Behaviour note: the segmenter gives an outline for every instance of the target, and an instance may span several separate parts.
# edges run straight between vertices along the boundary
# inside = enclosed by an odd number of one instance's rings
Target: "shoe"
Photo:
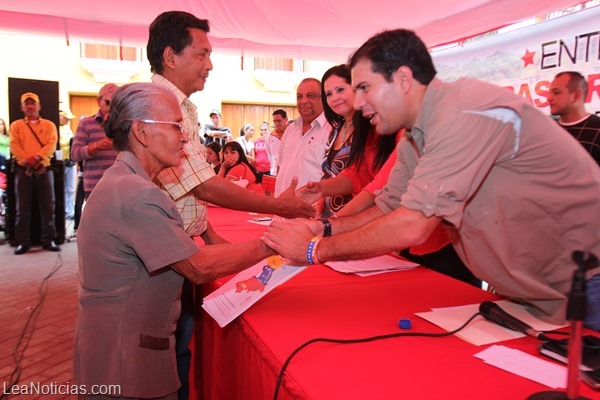
[[[25,243],[26,244],[19,244],[15,250],[14,253],[15,255],[19,255],[27,253],[31,248],[30,245]]]
[[[57,245],[56,245],[54,241],[51,241],[51,242],[44,245],[43,244],[43,249],[45,249],[53,252],[57,252],[61,251],[60,247]]]

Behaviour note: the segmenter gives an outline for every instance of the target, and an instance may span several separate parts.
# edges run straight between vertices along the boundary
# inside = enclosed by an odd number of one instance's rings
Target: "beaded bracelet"
[[[316,256],[316,249],[318,244],[320,240],[321,239],[317,237],[313,237],[309,243],[307,249],[307,255],[306,253],[307,260],[310,265],[318,264],[319,262]]]

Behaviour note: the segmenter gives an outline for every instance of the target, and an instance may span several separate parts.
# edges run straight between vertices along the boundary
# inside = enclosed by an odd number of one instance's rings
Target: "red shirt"
[[[351,180],[354,188],[353,195],[357,194],[362,190],[368,191],[371,195],[376,196],[375,192],[382,189],[386,185],[390,173],[397,160],[397,151],[394,150],[381,168],[378,170],[373,169],[373,162],[375,158],[377,149],[377,136],[373,130],[368,139],[364,157],[360,165],[355,164],[340,173],[343,174]],[[432,233],[426,242],[421,245],[410,247],[410,253],[420,255],[430,253],[438,250],[450,243],[449,236],[441,223]],[[405,132],[400,132],[397,136],[396,145],[402,137]]]

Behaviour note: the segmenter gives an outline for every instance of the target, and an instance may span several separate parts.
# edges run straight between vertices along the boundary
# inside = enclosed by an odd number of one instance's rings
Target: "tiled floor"
[[[2,382],[0,396],[4,395],[16,366],[15,355],[21,359],[20,368],[19,389],[23,385],[52,384],[56,385],[72,383],[72,354],[74,325],[77,313],[77,245],[75,240],[62,244],[62,252],[54,253],[36,247],[27,254],[16,256],[13,249],[4,239],[4,233],[0,231],[0,322],[0,378]],[[71,399],[66,395],[52,394],[46,395],[22,394],[1,397],[3,399]],[[52,390],[51,386],[40,386],[40,389]],[[20,336],[24,337],[17,348]],[[66,226],[70,230],[72,222]]]

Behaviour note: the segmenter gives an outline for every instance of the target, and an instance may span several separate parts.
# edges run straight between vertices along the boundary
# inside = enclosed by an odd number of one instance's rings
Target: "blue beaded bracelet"
[[[311,265],[318,264],[319,262],[316,256],[316,249],[317,245],[320,240],[321,239],[317,237],[313,237],[313,238],[309,243],[307,249],[307,255],[306,253],[308,263]]]

